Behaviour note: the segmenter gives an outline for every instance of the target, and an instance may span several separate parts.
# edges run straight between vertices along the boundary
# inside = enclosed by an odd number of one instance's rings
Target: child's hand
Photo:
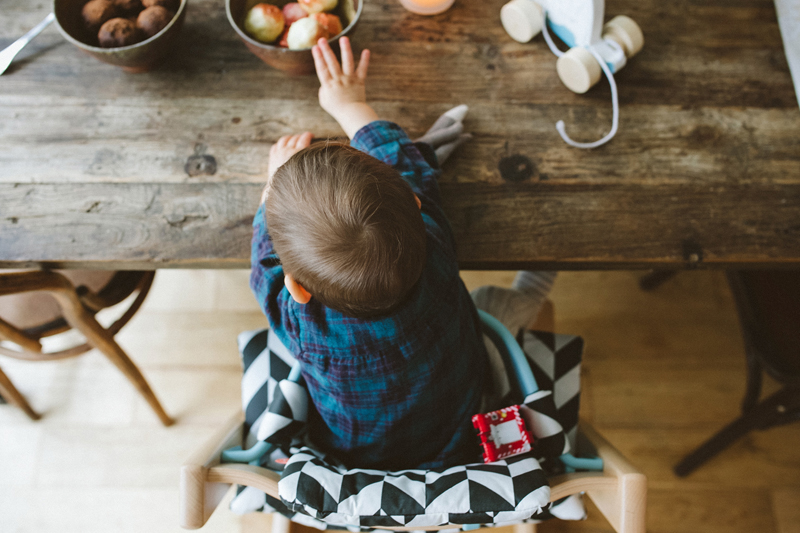
[[[312,48],[312,53],[315,63],[316,72],[321,83],[319,98],[322,108],[332,115],[340,108],[356,103],[366,103],[365,84],[369,60],[369,50],[363,50],[358,66],[354,71],[352,51],[348,37],[341,37],[340,42],[342,61],[341,67],[329,44],[324,38],[320,38],[317,45]]]
[[[312,49],[316,71],[321,84],[319,92],[319,99],[321,107],[337,120],[350,138],[362,127],[379,118],[366,101],[365,85],[370,55],[369,50],[363,50],[357,67],[354,66],[354,58],[348,37],[340,37],[340,43],[342,61],[340,65],[328,42],[322,37]]]
[[[306,132],[301,134],[287,135],[280,138],[270,149],[267,178],[267,183],[261,197],[262,203],[266,201],[270,186],[275,173],[291,156],[310,145],[314,135],[310,132]]]

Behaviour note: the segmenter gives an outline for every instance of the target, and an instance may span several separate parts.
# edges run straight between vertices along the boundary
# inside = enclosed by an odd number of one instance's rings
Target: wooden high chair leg
[[[284,516],[277,514],[273,514],[273,524],[272,533],[318,533],[319,530],[296,522],[290,521]],[[276,517],[280,516],[280,520],[276,521]],[[285,529],[282,521],[286,521]],[[276,531],[276,525],[278,529]]]
[[[271,533],[290,533],[294,526],[299,526],[300,525],[292,523],[289,519],[282,515],[278,513],[273,513],[270,518],[271,518]]]
[[[17,389],[5,373],[0,368],[0,395],[9,403],[21,409],[33,420],[37,420],[42,417],[35,411],[34,411],[25,398]]]
[[[594,487],[587,486],[585,491],[612,526],[617,533],[646,533],[646,515],[647,481],[645,476],[629,463],[624,456],[588,424],[581,423],[581,431],[597,451],[597,455],[603,459],[605,477],[599,481],[614,480],[613,487],[601,482]]]

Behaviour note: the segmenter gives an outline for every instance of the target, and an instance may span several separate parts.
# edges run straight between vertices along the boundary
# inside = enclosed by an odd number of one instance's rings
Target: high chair
[[[581,420],[578,428],[577,451],[581,456],[592,455],[602,458],[602,472],[572,472],[549,477],[550,502],[556,502],[573,495],[586,493],[618,533],[643,533],[645,529],[646,479],[627,459],[587,423]],[[201,528],[222,500],[232,484],[237,484],[259,490],[279,500],[279,482],[281,474],[267,468],[250,464],[221,464],[220,459],[223,451],[243,446],[244,418],[240,413],[234,417],[211,439],[185,462],[181,469],[180,494],[180,522],[182,527],[189,529]],[[506,355],[515,345],[517,352],[522,353],[515,339],[500,323],[482,313],[484,332],[502,351],[506,368],[518,365],[513,358],[509,360]],[[272,516],[272,533],[298,533],[302,530],[314,531],[275,512]],[[435,527],[387,527],[375,526],[374,529],[405,530],[436,530],[457,528],[474,529],[478,525],[448,524]],[[535,533],[535,523],[521,523],[515,527],[515,533]],[[552,314],[539,319],[539,323],[552,323]],[[552,304],[544,306],[552,312]]]
[[[74,271],[64,274],[52,271],[14,271],[0,274],[0,354],[27,361],[51,361],[74,357],[96,348],[125,375],[147,402],[163,424],[167,427],[174,422],[166,413],[141,372],[113,338],[139,309],[153,281],[154,272],[123,271]],[[0,368],[0,395],[11,404],[20,408],[33,420],[41,418]],[[85,341],[54,351],[44,351],[41,340],[75,328],[85,337]],[[94,317],[101,310],[119,304],[133,294],[137,294],[122,315],[106,329]],[[75,285],[67,276],[77,280]]]

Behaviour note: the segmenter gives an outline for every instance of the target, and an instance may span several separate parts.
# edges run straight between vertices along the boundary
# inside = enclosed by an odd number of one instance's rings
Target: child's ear
[[[418,209],[422,210],[421,209],[421,201],[418,196],[414,193],[415,200],[418,207]]]
[[[294,279],[292,275],[287,273],[285,276],[285,284],[292,298],[298,303],[303,304],[307,304],[310,300],[312,296],[307,290]]]

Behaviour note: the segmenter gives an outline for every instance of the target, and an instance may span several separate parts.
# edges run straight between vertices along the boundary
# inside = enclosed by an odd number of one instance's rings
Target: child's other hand
[[[310,145],[314,135],[310,132],[299,134],[282,136],[271,148],[269,155],[268,172],[267,183],[262,195],[262,202],[266,201],[270,186],[275,173],[291,156]]]
[[[354,65],[353,54],[348,37],[344,36],[339,40],[342,60],[341,66],[327,40],[322,37],[312,49],[316,71],[321,84],[319,92],[319,99],[321,107],[337,120],[350,138],[363,126],[377,119],[377,115],[366,102],[365,82],[370,58],[369,50],[363,50],[358,65]]]
[[[342,61],[341,67],[326,38],[320,38],[317,45],[312,48],[316,71],[321,84],[319,92],[319,98],[322,108],[332,115],[344,106],[356,103],[366,103],[365,83],[369,61],[369,50],[363,50],[358,67],[354,69],[354,59],[348,37],[341,37],[340,42]]]

